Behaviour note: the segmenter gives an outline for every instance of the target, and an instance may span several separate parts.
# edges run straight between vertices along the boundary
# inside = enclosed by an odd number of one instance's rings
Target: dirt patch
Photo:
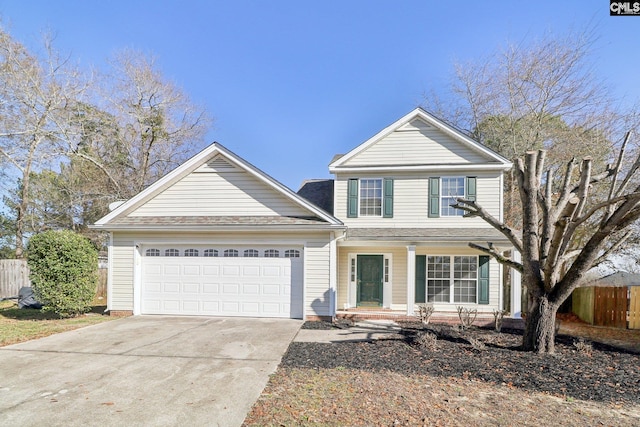
[[[246,420],[246,425],[465,425],[595,425],[640,425],[640,356],[605,345],[576,340],[572,337],[558,337],[555,355],[539,355],[518,350],[521,340],[521,331],[505,331],[501,333],[480,329],[462,331],[450,326],[405,325],[402,339],[366,342],[318,343],[292,343],[279,368]]]

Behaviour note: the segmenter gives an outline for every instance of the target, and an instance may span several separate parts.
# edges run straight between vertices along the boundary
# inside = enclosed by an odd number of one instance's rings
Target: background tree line
[[[99,244],[100,236],[94,234],[86,227],[108,212],[108,206],[112,201],[128,199],[171,170],[202,148],[203,138],[212,121],[204,108],[194,104],[180,88],[162,76],[153,58],[133,50],[124,50],[109,58],[106,70],[81,70],[71,57],[64,56],[56,50],[51,37],[45,37],[38,51],[32,51],[11,36],[4,28],[0,28],[0,166],[4,195],[4,209],[0,215],[1,238],[0,257],[23,257],[25,241],[29,235],[49,229],[71,229],[86,235]]]

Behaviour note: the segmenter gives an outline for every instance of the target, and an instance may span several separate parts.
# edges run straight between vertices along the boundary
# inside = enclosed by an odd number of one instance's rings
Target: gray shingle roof
[[[329,213],[333,215],[334,213],[334,181],[331,179],[316,179],[314,180],[306,180],[298,191],[297,194]]]
[[[426,241],[441,242],[454,241],[458,242],[467,241],[497,242],[502,241],[507,241],[506,237],[496,230],[492,228],[385,228],[348,228],[347,233],[347,240],[374,240],[397,241]]]
[[[329,225],[326,221],[321,220],[317,218],[309,218],[274,216],[138,216],[128,216],[114,219],[110,224],[116,226],[213,226],[224,226],[228,225],[235,226],[244,226],[285,225],[303,226],[316,225]]]

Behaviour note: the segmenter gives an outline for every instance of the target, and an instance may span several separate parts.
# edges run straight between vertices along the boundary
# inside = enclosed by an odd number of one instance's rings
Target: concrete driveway
[[[24,343],[0,348],[0,426],[58,425],[73,426],[100,425],[110,426],[137,425],[164,426],[187,425],[210,426],[236,426],[242,423],[247,413],[266,385],[269,375],[274,372],[289,344],[299,330],[302,320],[270,319],[137,316],[117,320]]]

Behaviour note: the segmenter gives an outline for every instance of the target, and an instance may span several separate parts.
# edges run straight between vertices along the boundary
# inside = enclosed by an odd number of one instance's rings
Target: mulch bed
[[[281,367],[287,369],[353,369],[369,371],[388,371],[408,376],[421,375],[467,379],[508,386],[527,391],[542,392],[562,397],[595,402],[640,404],[640,356],[597,343],[581,342],[572,337],[558,336],[556,340],[556,353],[552,355],[540,355],[519,350],[523,331],[505,330],[499,333],[487,329],[475,328],[464,330],[448,325],[423,325],[419,323],[408,323],[404,325],[399,339],[379,340],[370,342],[314,343],[292,343],[283,358]],[[335,325],[318,322],[306,322],[304,328],[312,329],[335,328]]]

